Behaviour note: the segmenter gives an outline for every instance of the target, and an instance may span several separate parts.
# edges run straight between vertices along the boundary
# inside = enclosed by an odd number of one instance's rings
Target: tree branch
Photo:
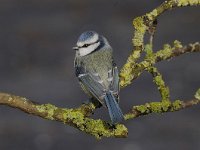
[[[194,95],[195,99],[190,100],[186,101],[176,100],[172,102],[169,100],[167,100],[159,102],[153,102],[147,103],[143,105],[133,106],[131,110],[126,114],[125,115],[125,120],[129,120],[135,118],[146,115],[153,113],[162,114],[162,113],[178,111],[183,109],[191,107],[200,103],[200,88],[199,88]]]
[[[153,82],[156,84],[159,91],[162,99],[160,100],[163,101],[169,101],[170,97],[169,88],[166,86],[162,76],[156,67],[149,67],[148,70],[152,75],[153,77]]]
[[[123,78],[120,78],[121,80],[120,84],[122,88],[126,87],[127,85],[131,84],[131,82],[140,76],[143,71],[147,69],[147,68],[152,66],[156,63],[164,60],[168,60],[174,57],[180,56],[180,55],[188,53],[196,52],[200,52],[200,43],[198,42],[192,43],[187,46],[182,46],[182,45],[178,40],[174,41],[174,45],[171,47],[169,44],[165,44],[162,50],[160,50],[153,54],[153,52],[150,57],[145,58],[142,62],[135,64],[135,66],[129,67],[129,69],[127,72],[127,78],[131,79],[125,85]],[[131,70],[131,77],[129,77],[129,73]]]
[[[143,51],[144,47],[144,36],[147,30],[148,32],[150,28],[153,27],[155,22],[158,17],[166,11],[176,7],[195,6],[200,5],[200,0],[166,0],[160,5],[156,8],[150,12],[142,16],[138,17],[133,20],[133,26],[135,30],[134,35],[132,41],[133,45],[133,49],[134,49],[128,58],[126,63],[125,64],[122,68],[120,74],[121,81],[120,83],[121,87],[125,87],[125,86],[129,85],[134,78],[134,71],[133,71],[137,63],[138,57],[139,59],[142,51]]]
[[[77,108],[73,109],[59,108],[51,104],[38,104],[31,101],[23,97],[16,96],[9,94],[4,93],[0,93],[0,105],[4,105],[19,109],[26,113],[41,117],[50,120],[55,120],[74,127],[82,131],[92,135],[99,139],[103,137],[127,137],[128,131],[126,127],[122,124],[118,124],[114,127],[103,121],[99,119],[95,120],[87,117],[89,115],[94,111],[95,107],[93,104],[84,104]],[[152,102],[137,106],[133,106],[132,110],[125,115],[125,120],[129,120],[140,116],[147,115],[151,113],[163,113],[176,111],[196,105],[200,103],[200,89],[196,92],[195,97],[196,99],[188,101],[183,101],[177,100],[171,103],[170,101]]]
[[[162,114],[162,113],[178,111],[183,109],[191,107],[200,103],[200,100],[198,99],[194,99],[192,100],[184,101],[176,100],[173,102],[168,101],[156,102],[152,102],[144,104],[145,105],[133,106],[133,107],[130,112],[125,115],[125,119],[128,120],[142,116],[147,115],[153,113]]]
[[[95,107],[93,104],[83,105],[78,108],[73,109],[59,108],[51,104],[37,104],[25,98],[4,93],[0,93],[0,105],[5,105],[16,108],[25,112],[26,113],[41,117],[50,120],[55,120],[74,127],[78,129],[94,136],[99,139],[102,137],[127,137],[127,133],[128,133],[127,129],[124,125],[120,124],[119,124],[114,127],[111,126],[107,123],[106,122],[99,119],[97,120],[86,117],[89,115],[94,111]]]
[[[200,88],[195,95],[195,99],[187,101],[176,100],[172,103],[169,99],[169,91],[165,84],[161,74],[158,71],[153,65],[158,62],[176,57],[186,53],[195,52],[200,52],[200,43],[198,42],[184,46],[178,41],[174,41],[174,45],[165,44],[162,50],[156,51],[158,52],[153,52],[153,37],[156,30],[156,21],[159,16],[166,11],[172,8],[177,7],[200,5],[200,0],[167,0],[159,6],[150,12],[145,15],[138,17],[134,19],[133,24],[135,30],[133,38],[133,44],[134,50],[128,58],[126,63],[121,70],[120,75],[120,86],[125,87],[131,83],[135,79],[140,76],[143,71],[146,70],[150,72],[153,76],[154,81],[157,86],[162,98],[161,102],[152,102],[137,106],[133,106],[130,112],[125,115],[125,120],[129,120],[134,118],[152,113],[161,113],[177,111],[182,109],[187,108],[200,103]],[[128,132],[127,128],[123,124],[119,124],[112,126],[104,121],[99,119],[93,119],[88,117],[92,115],[96,107],[93,103],[81,105],[80,107],[72,109],[63,108],[59,108],[51,104],[41,104],[35,103],[25,98],[4,93],[0,93],[0,105],[6,105],[10,107],[16,108],[25,112],[26,113],[41,117],[50,120],[55,120],[74,127],[84,132],[92,135],[99,139],[102,137],[127,137]],[[150,39],[148,44],[144,44],[144,36],[147,30],[150,35]],[[138,59],[143,51],[147,52],[144,60],[138,63]]]

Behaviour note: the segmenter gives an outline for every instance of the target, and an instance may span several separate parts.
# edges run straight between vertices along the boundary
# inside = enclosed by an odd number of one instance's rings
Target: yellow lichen
[[[55,111],[57,108],[57,107],[51,104],[44,104],[42,105],[37,105],[36,107],[39,112],[43,113],[44,112],[48,114],[44,117],[50,120],[54,120],[53,116]]]
[[[136,50],[138,49],[134,50],[131,56],[132,57],[132,61],[130,60],[128,61],[135,63],[135,60],[140,57],[140,52],[141,54],[140,50]]]
[[[143,17],[138,17],[133,20],[133,25],[136,30],[144,34],[147,28],[145,24],[144,25]]]
[[[149,72],[153,75],[153,82],[156,84],[159,91],[161,95],[162,99],[162,101],[169,101],[169,88],[166,86],[161,74],[159,73],[156,67],[151,67],[147,68]]]
[[[200,100],[200,90],[199,88],[195,94],[195,98],[199,100]]]
[[[143,45],[144,34],[138,31],[135,31],[134,38],[132,40],[134,46],[139,46]]]
[[[155,9],[151,12],[146,14],[146,15],[148,18],[148,19],[152,21],[153,19],[154,21],[154,19],[158,14],[157,9]]]
[[[196,5],[200,4],[200,0],[180,0],[176,1],[179,3],[176,5],[180,7],[181,6]]]
[[[155,113],[162,113],[168,111],[171,105],[171,102],[169,101],[165,101],[161,102],[155,102],[147,103],[144,105],[135,106],[133,109],[135,109],[141,113],[143,114],[152,112]],[[128,119],[131,118],[135,117],[133,116],[126,116]]]
[[[135,118],[135,114],[131,113],[128,113],[124,115],[124,119],[127,120],[134,118]]]
[[[94,136],[98,139],[100,139],[102,136],[107,137],[114,137],[112,136],[119,137],[126,137],[128,132],[127,128],[123,125],[122,124],[116,125],[116,127],[112,129],[110,129],[111,127],[103,121],[99,119],[95,120],[90,118],[85,117],[81,109],[71,109],[57,108],[56,106],[49,104],[42,104],[44,105],[40,105],[36,106],[36,107],[39,112],[47,114],[45,117],[46,119],[53,120],[57,118],[58,119],[64,123],[67,124],[77,127],[80,130],[90,134]]]
[[[180,109],[181,107],[182,102],[179,100],[175,100],[172,104],[172,106],[171,111],[175,111]]]
[[[135,29],[135,32],[133,40],[133,45],[135,46],[139,46],[143,45],[143,43],[144,35],[147,29],[147,26],[144,24],[143,17],[138,17],[133,20],[133,25]]]
[[[85,122],[83,130],[93,135],[98,139],[101,139],[102,136],[109,137],[114,137],[112,136],[119,137],[127,137],[128,131],[126,127],[124,125],[120,124],[115,125],[115,127],[111,127],[103,121],[99,119],[98,120],[88,119],[90,118],[85,118]]]
[[[150,104],[150,108],[152,112],[157,113],[162,113],[162,107],[161,102],[151,102]]]
[[[145,47],[144,51],[146,52],[146,58],[151,58],[153,55],[152,45],[150,44],[146,44]]]
[[[165,44],[163,48],[163,50],[161,50],[157,52],[156,51],[155,57],[159,57],[158,56],[165,60],[167,58],[172,54],[172,49],[170,45],[169,44]]]
[[[166,112],[169,110],[171,103],[170,101],[162,101],[162,109],[165,113]]]
[[[114,130],[114,133],[115,137],[121,137],[121,136],[123,132],[124,137],[127,137],[128,135],[128,130],[125,126],[121,124],[118,124],[114,127],[118,130]]]
[[[147,106],[143,105],[140,105],[133,108],[142,113],[146,113],[150,111],[148,110]]]
[[[182,48],[183,46],[180,41],[176,40],[174,42],[174,47],[177,48]]]
[[[159,75],[155,77],[154,80],[157,85],[159,85],[158,89],[159,88],[160,90],[161,86],[163,86],[165,84],[163,80],[161,75]]]

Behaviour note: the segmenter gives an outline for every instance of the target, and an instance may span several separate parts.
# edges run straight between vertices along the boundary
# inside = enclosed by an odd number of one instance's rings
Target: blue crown
[[[87,32],[83,32],[80,36],[79,35],[78,42],[82,42],[90,39],[95,35],[99,35],[94,31],[85,31]]]

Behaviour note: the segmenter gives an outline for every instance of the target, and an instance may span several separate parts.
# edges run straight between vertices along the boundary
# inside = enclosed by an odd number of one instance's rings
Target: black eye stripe
[[[84,48],[85,48],[91,45],[99,42],[99,40],[96,41],[96,42],[89,44],[85,44],[79,48],[83,47]]]
[[[92,44],[85,44],[81,47],[87,47]]]

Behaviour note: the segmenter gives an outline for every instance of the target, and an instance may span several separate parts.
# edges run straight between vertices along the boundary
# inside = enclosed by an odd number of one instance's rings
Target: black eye
[[[81,47],[87,47],[91,44],[85,44]]]

